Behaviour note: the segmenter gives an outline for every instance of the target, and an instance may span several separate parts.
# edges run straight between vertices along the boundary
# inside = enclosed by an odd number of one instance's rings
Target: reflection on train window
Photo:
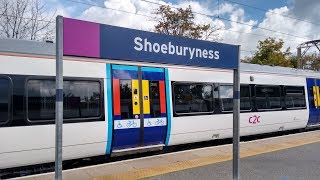
[[[240,88],[240,110],[244,111],[248,111],[252,109],[251,104],[251,99],[250,86],[248,85],[241,85]]]
[[[212,85],[202,84],[175,84],[173,85],[174,99],[174,107],[175,111],[177,114],[190,113],[198,113],[209,112],[213,112],[213,87]]]
[[[120,106],[121,114],[121,119],[132,119],[133,117],[132,99],[132,81],[130,80],[120,80],[120,102],[121,108]]]
[[[219,92],[219,97],[221,104],[221,111],[232,111],[233,109],[233,86],[231,85],[220,85]]]
[[[1,78],[0,81],[0,123],[4,123],[8,121],[9,119],[9,114],[10,90],[10,83],[8,79]]]
[[[160,102],[159,81],[150,81],[149,84],[150,103],[150,117],[161,117],[160,108]]]
[[[305,87],[297,87],[291,86],[287,86],[283,89],[285,89],[285,107],[289,109],[298,108],[302,108],[306,107],[305,95],[304,88]]]
[[[233,86],[231,85],[220,85],[219,97],[221,104],[221,111],[225,112],[232,111],[233,109]],[[250,90],[249,85],[241,85],[240,88],[240,110],[251,110],[250,94]]]
[[[86,118],[99,117],[101,112],[101,91],[100,93],[101,86],[99,82],[91,81],[64,81],[63,99],[64,109],[64,118],[67,119],[82,118]],[[30,121],[42,121],[53,120],[55,116],[55,81],[51,80],[29,80],[27,84],[27,92],[28,94],[27,99],[28,113],[28,117]]]
[[[100,88],[100,83],[98,82],[76,81],[66,81],[64,84],[64,117],[67,118],[80,118],[99,117],[100,115],[100,101],[101,97]]]
[[[259,110],[276,109],[280,109],[281,107],[281,95],[280,86],[264,86],[260,85],[255,87],[255,92],[256,96],[255,100],[257,109]]]

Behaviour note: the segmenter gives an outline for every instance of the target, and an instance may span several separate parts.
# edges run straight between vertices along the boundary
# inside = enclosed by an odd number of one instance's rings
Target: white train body
[[[160,65],[154,64],[129,63],[122,61],[65,57],[63,74],[66,78],[94,79],[100,82],[101,87],[100,96],[102,110],[96,120],[77,121],[63,124],[63,160],[110,154],[114,153],[153,147],[159,147],[226,138],[232,137],[232,113],[229,112],[177,115],[174,110],[173,84],[191,82],[195,83],[232,84],[233,71],[217,69],[211,70],[207,69]],[[17,93],[23,94],[23,98],[17,99],[14,95],[10,101],[10,122],[4,123],[0,126],[0,169],[45,163],[54,161],[55,153],[55,126],[54,122],[40,124],[29,122],[26,113],[27,105],[27,93],[15,88],[27,88],[27,83],[29,76],[39,78],[55,76],[55,68],[54,45],[49,43],[39,43],[34,46],[34,42],[6,40],[1,40],[0,52],[0,77],[9,77],[13,83],[20,82],[20,85],[14,84],[10,86],[12,90],[11,95]],[[115,144],[116,139],[112,137],[122,124],[116,124],[115,113],[111,98],[116,98],[108,94],[115,82],[108,76],[108,67],[116,67],[112,64],[151,67],[157,67],[164,70],[166,74],[164,81],[167,83],[165,87],[166,105],[166,116],[157,119],[165,122],[161,125],[157,125],[157,127],[163,126],[165,135],[163,140],[144,145],[132,146]],[[320,78],[320,74],[303,71],[296,71],[292,69],[241,64],[241,84],[253,85],[274,85],[284,87],[289,86],[304,87],[305,107],[292,109],[265,111],[246,111],[240,114],[240,132],[241,136],[258,134],[303,128],[307,127],[310,114],[308,95],[307,78]],[[22,103],[20,119],[15,117],[17,113],[14,106],[18,103]],[[27,78],[23,81],[14,80],[14,76]],[[133,120],[134,125],[140,126],[140,120]],[[16,46],[15,51],[11,51],[7,46]],[[149,118],[151,124],[156,118]],[[159,86],[161,80],[155,84]],[[21,51],[16,50],[20,47]],[[22,45],[18,47],[17,43]],[[145,130],[145,134],[149,133]]]

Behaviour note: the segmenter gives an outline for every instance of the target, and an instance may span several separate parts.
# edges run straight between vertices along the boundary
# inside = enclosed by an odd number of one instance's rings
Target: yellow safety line
[[[230,160],[232,160],[232,153],[225,153],[223,154],[214,155],[206,157],[198,158],[191,160],[181,161],[169,164],[140,169],[127,172],[123,173],[119,173],[107,176],[95,177],[94,180],[101,180],[118,179],[116,180],[138,179],[151,177],[164,174],[183,170],[213,164]],[[286,149],[305,145],[320,142],[320,137],[312,137],[306,140],[304,139],[298,139],[295,141],[281,142],[281,144],[273,145],[263,144],[259,147],[252,148],[246,147],[246,143],[241,143],[240,147],[245,147],[240,150],[240,156],[241,158],[253,156],[257,155]]]

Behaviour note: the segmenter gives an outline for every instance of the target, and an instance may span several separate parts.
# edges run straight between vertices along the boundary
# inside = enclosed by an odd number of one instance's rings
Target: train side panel
[[[202,141],[206,141],[219,138],[227,138],[232,137],[232,113],[227,114],[197,115],[174,117],[172,115],[170,138],[169,145],[173,145],[187,143]],[[254,112],[249,112],[241,113],[240,118],[241,136],[288,130],[307,127],[306,126],[308,119],[308,108],[297,110],[276,111]],[[199,82],[228,83],[232,83],[233,76],[232,71],[203,71],[193,70],[169,69],[170,77],[170,81]],[[305,77],[282,76],[262,73],[255,73],[241,72],[241,84],[287,85],[288,86],[292,85],[297,86],[305,86]],[[252,118],[258,118],[259,123],[253,123],[254,119]],[[254,82],[250,81],[250,76],[254,77]],[[173,108],[171,114],[174,114]]]
[[[4,127],[0,127],[0,142],[1,146],[0,151],[0,169],[5,168],[49,162],[53,162],[55,155],[55,124],[50,124],[48,125],[36,125],[26,126]],[[107,142],[107,121],[97,121],[93,122],[69,123],[63,125],[63,159],[70,159],[105,154]],[[55,76],[55,59],[32,58],[28,57],[0,56],[0,74],[28,75],[51,76]],[[100,78],[105,80],[106,74],[106,65],[101,63],[80,62],[72,61],[64,61],[64,76],[72,77],[93,78]],[[107,101],[107,97],[105,97],[105,101]]]

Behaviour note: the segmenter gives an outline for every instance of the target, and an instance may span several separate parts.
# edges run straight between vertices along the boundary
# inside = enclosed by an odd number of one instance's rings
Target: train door
[[[112,65],[113,89],[113,121],[114,126],[112,146],[112,151],[135,148],[154,145],[163,145],[166,137],[167,124],[166,115],[166,110],[164,77],[164,69],[160,68],[141,67],[117,65]]]
[[[314,125],[319,124],[320,117],[320,94],[319,90],[320,80],[315,79],[311,78],[307,78],[308,99],[309,103],[309,116],[308,125]]]

